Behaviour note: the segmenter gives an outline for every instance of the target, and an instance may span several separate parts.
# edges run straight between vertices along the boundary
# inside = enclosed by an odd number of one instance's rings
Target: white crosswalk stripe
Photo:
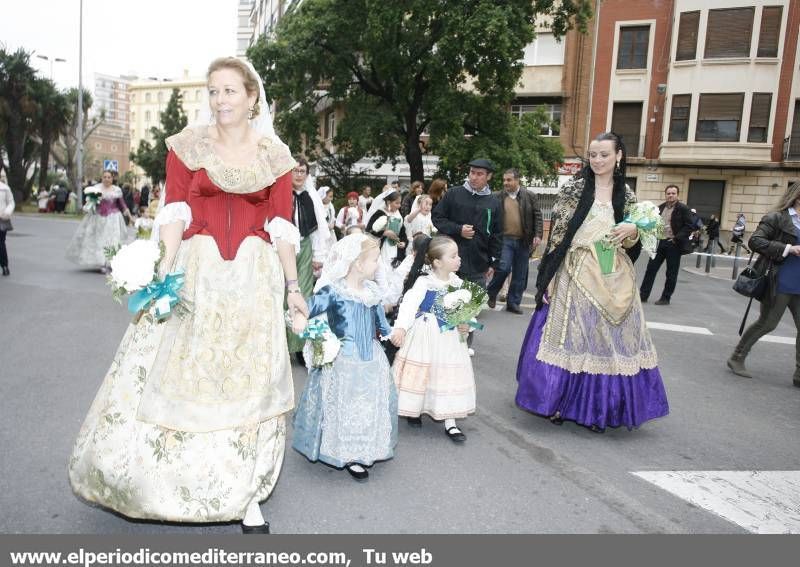
[[[640,471],[633,474],[679,497],[740,526],[750,532],[762,534],[800,534],[800,471]]]

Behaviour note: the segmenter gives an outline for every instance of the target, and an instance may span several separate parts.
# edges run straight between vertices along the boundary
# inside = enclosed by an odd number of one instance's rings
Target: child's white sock
[[[452,427],[457,427],[455,419],[451,418],[447,418],[449,419],[445,419],[444,426],[446,431],[450,429]]]
[[[264,525],[265,521],[260,508],[259,503],[255,499],[249,503],[242,523],[247,526],[259,526]]]
[[[366,469],[361,465],[356,463],[352,463],[345,466],[349,469],[357,473],[360,473],[365,471]]]

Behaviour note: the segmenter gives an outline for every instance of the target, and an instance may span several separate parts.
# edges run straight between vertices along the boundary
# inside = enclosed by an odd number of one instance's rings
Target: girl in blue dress
[[[310,369],[308,379],[295,413],[293,448],[312,461],[320,461],[338,468],[345,468],[356,480],[367,480],[367,468],[375,462],[392,458],[397,439],[397,394],[390,366],[377,338],[377,332],[387,339],[391,329],[386,319],[379,288],[373,280],[379,261],[380,251],[377,240],[365,234],[351,234],[334,244],[315,287],[315,293],[309,300],[309,316],[314,317],[325,314],[331,329],[341,343],[340,350],[332,363]],[[295,313],[295,328],[304,327],[303,314]]]

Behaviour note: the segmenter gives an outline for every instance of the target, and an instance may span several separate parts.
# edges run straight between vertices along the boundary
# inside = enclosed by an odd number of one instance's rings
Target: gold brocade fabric
[[[594,242],[603,238],[614,225],[612,205],[596,202],[586,219],[573,238],[572,245],[555,278],[553,295],[550,300],[550,308],[537,358],[542,361],[575,372],[632,375],[636,374],[643,368],[657,367],[657,356],[646,326],[636,287],[635,272],[632,263],[623,250],[617,250],[614,271],[610,274],[602,274],[593,247]]]
[[[228,167],[217,155],[213,147],[213,141],[208,134],[208,127],[188,127],[179,133],[167,138],[166,143],[168,149],[173,150],[187,168],[193,171],[205,169],[210,179],[225,192],[239,194],[253,193],[273,184],[276,179],[293,168],[295,162],[288,148],[265,137],[260,140],[256,160],[251,166],[246,168]]]
[[[177,256],[176,267],[185,271],[185,284],[180,293],[189,314],[181,317],[172,316],[163,324],[163,333],[137,414],[137,419],[172,429],[190,432],[207,432],[257,423],[289,411],[293,406],[293,390],[283,320],[283,279],[277,255],[269,245],[258,237],[248,237],[242,243],[234,260],[229,262],[222,260],[212,236],[196,235],[182,243]]]

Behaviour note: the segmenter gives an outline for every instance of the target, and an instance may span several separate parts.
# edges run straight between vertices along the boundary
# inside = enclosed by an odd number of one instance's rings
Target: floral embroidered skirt
[[[128,234],[123,215],[119,212],[114,212],[106,216],[95,213],[91,213],[84,216],[72,237],[66,251],[66,258],[84,268],[99,268],[105,266],[108,262],[105,253],[105,248],[125,244]]]
[[[644,320],[641,304],[635,289],[635,275],[629,261],[625,258],[609,302],[603,302],[601,293],[588,293],[588,287],[580,284],[591,280],[577,271],[567,274],[567,266],[562,266],[556,277],[554,294],[549,303],[534,312],[522,345],[517,370],[518,388],[515,402],[523,409],[548,417],[556,415],[583,425],[602,428],[624,426],[630,429],[652,419],[667,415],[669,411],[666,393],[657,364],[657,356]],[[607,308],[626,288],[630,288],[630,302],[615,313]],[[584,265],[590,270],[597,268],[584,256],[569,267]],[[566,265],[574,258],[567,257]]]
[[[340,354],[331,366],[311,369],[294,417],[293,448],[312,461],[318,460],[340,468],[352,462],[369,466],[378,461],[392,458],[397,441],[397,394],[387,359],[381,347],[374,340],[372,361],[363,361],[355,354],[351,356]]]
[[[457,330],[440,331],[436,318],[428,313],[418,317],[408,331],[403,345],[396,356],[393,367],[395,382],[398,389],[399,415],[416,417],[424,413],[437,420],[452,418],[464,418],[476,410],[476,388],[473,370],[466,342],[462,342]]]
[[[250,501],[267,499],[274,487],[282,466],[286,431],[284,415],[294,404],[282,314],[283,288],[276,255],[262,239],[246,238],[235,260],[223,262],[211,237],[197,236],[182,243],[176,264],[186,270],[187,282],[182,292],[191,312],[182,318],[174,314],[166,323],[157,323],[148,314],[129,326],[76,440],[68,468],[71,485],[77,495],[130,517],[180,522],[207,522],[241,520]],[[157,384],[161,398],[178,400],[166,408],[173,413],[159,418],[158,396],[149,395]],[[255,310],[245,299],[252,296],[264,307]],[[268,290],[271,300],[259,296],[260,290]]]

